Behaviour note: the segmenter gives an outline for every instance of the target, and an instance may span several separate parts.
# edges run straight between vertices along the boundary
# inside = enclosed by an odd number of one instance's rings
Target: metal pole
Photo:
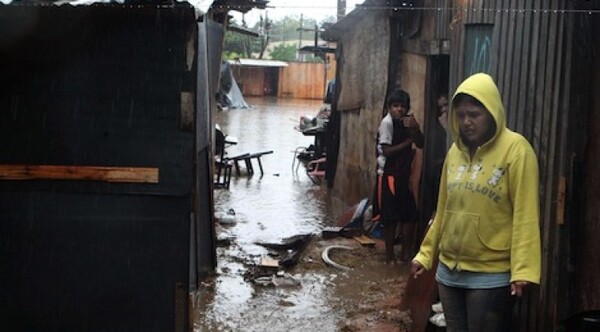
[[[337,3],[337,19],[338,21],[345,17],[346,11],[346,0],[338,0]]]
[[[299,34],[298,49],[299,51],[302,47],[302,43],[303,27],[303,15],[301,12],[300,19],[300,25]],[[302,59],[303,57],[302,55],[298,50],[297,55],[297,59],[301,61],[304,59]]]

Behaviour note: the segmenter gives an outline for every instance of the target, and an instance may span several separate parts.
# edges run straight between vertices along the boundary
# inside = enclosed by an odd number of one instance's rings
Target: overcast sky
[[[305,18],[313,18],[320,22],[325,18],[329,16],[337,17],[337,0],[269,0],[268,8],[264,10],[254,9],[245,14],[245,19],[249,27],[258,21],[261,15],[264,17],[266,13],[270,19],[277,20],[287,16],[299,16],[303,14]],[[346,14],[353,10],[357,4],[361,4],[365,0],[346,0]],[[240,25],[242,16],[239,12],[232,11],[231,13]]]

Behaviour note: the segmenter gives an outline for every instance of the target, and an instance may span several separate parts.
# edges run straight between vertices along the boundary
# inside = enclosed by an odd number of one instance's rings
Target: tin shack
[[[212,174],[213,136],[211,113],[217,108],[213,97],[217,86],[223,35],[229,10],[247,11],[254,7],[264,8],[265,1],[196,1],[196,8],[185,2],[126,2],[79,5],[58,5],[46,2],[16,2],[0,5],[0,196],[0,297],[3,303],[0,310],[0,326],[6,331],[185,331],[190,329],[190,295],[199,285],[199,277],[211,273],[216,265],[212,213]]]
[[[451,94],[461,81],[475,72],[486,72],[493,76],[500,89],[506,111],[508,127],[521,133],[530,141],[538,156],[541,178],[540,189],[543,268],[541,286],[533,288],[516,306],[514,331],[581,330],[582,326],[600,309],[600,287],[597,276],[600,271],[600,252],[597,239],[600,235],[598,205],[600,184],[596,165],[600,155],[600,141],[595,134],[600,126],[598,114],[600,71],[600,40],[594,37],[600,33],[600,3],[596,1],[479,1],[475,0],[415,1],[390,1],[368,0],[325,32],[325,38],[338,42],[337,98],[333,105],[328,152],[328,182],[341,204],[354,204],[359,198],[371,196],[375,174],[375,144],[377,125],[383,114],[383,103],[387,93],[399,86],[411,94],[412,109],[426,136],[419,182],[421,233],[433,209],[434,164],[438,156],[437,147],[450,144],[434,127],[437,96],[444,91]]]

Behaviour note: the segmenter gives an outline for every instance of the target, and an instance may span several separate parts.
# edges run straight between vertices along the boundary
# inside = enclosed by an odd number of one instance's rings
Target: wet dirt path
[[[302,115],[315,115],[322,104],[318,101],[263,99],[246,99],[254,108],[247,110],[237,109],[220,112],[215,118],[225,134],[237,137],[238,144],[228,147],[226,152],[231,156],[247,152],[274,151],[261,158],[264,170],[263,177],[254,161],[255,174],[249,177],[242,171],[242,176],[232,176],[230,188],[215,190],[215,215],[222,220],[216,226],[219,245],[217,249],[218,261],[216,276],[206,279],[193,304],[193,331],[406,331],[410,324],[407,313],[399,310],[398,306],[409,268],[402,265],[389,266],[382,263],[383,255],[376,247],[363,247],[354,240],[342,238],[323,240],[320,235],[323,228],[335,225],[339,216],[333,211],[326,187],[312,184],[301,165],[296,173],[292,168],[295,148],[312,144],[312,139],[292,129]],[[300,234],[315,234],[299,262],[291,269],[279,269],[284,275],[276,287],[270,282],[275,269],[269,273],[255,268],[262,258],[274,253],[256,242],[279,243],[283,239]],[[331,258],[353,269],[347,272],[324,265],[320,253],[331,244],[349,245],[353,250],[332,252]],[[255,279],[258,270],[263,277]],[[230,210],[235,211],[235,216],[228,214]]]

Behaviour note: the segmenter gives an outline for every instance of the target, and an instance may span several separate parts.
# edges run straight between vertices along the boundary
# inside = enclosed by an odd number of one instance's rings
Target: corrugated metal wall
[[[521,133],[529,139],[538,155],[540,170],[540,186],[542,219],[543,267],[542,285],[518,303],[519,317],[518,326],[520,331],[551,331],[568,305],[564,294],[558,293],[567,281],[565,253],[568,249],[563,232],[563,211],[558,203],[560,179],[570,172],[570,153],[567,149],[567,138],[569,131],[568,117],[570,108],[571,92],[572,30],[568,27],[579,19],[576,13],[567,11],[575,3],[562,0],[516,0],[490,1],[468,0],[455,2],[450,25],[452,43],[450,70],[450,88],[454,88],[465,78],[474,72],[483,71],[491,74],[499,86],[506,110],[508,127]]]
[[[479,71],[488,72],[494,77],[501,91],[507,115],[507,126],[527,137],[538,154],[541,181],[540,185],[542,222],[543,260],[542,284],[517,303],[515,328],[521,331],[552,331],[558,323],[576,310],[591,309],[599,296],[597,284],[598,264],[586,263],[592,251],[580,240],[597,237],[597,210],[585,204],[586,194],[591,201],[597,201],[597,188],[585,181],[596,165],[585,159],[596,160],[594,145],[588,143],[593,134],[587,127],[586,116],[598,102],[597,92],[587,84],[598,80],[597,65],[598,49],[598,1],[573,0],[503,0],[495,1],[473,0],[424,1],[424,11],[433,11],[433,15],[424,15],[424,25],[436,16],[435,27],[422,26],[415,38],[403,38],[404,52],[421,54],[430,40],[440,41],[441,50],[446,51],[444,39],[449,39],[449,64],[438,65],[449,70],[449,95],[469,75]],[[339,147],[337,171],[334,187],[338,196],[351,199],[368,192],[371,165],[366,162],[375,150],[365,140],[374,140],[383,105],[372,101],[366,95],[380,94],[394,84],[372,85],[372,77],[364,73],[365,68],[383,77],[377,68],[389,69],[392,80],[402,81],[402,74],[393,62],[388,65],[385,54],[375,54],[375,47],[370,47],[363,34],[370,34],[382,48],[387,44],[388,33],[378,32],[373,20],[384,20],[371,10],[367,19],[359,15],[349,15],[355,20],[345,26],[343,20],[332,28],[332,35],[339,35],[340,55],[338,73]],[[361,137],[351,136],[360,124]],[[444,72],[426,78],[447,77]],[[432,97],[428,81],[426,88],[428,99]],[[428,76],[437,69],[428,68]],[[399,65],[411,67],[413,62]],[[431,161],[425,160],[426,168]],[[577,279],[582,286],[575,285]],[[426,100],[425,105],[433,104]]]
[[[569,49],[572,53],[568,62],[571,66],[571,94],[566,112],[570,130],[568,134],[568,165],[572,165],[567,177],[567,217],[565,222],[568,232],[565,236],[565,244],[570,250],[562,250],[559,257],[568,263],[568,283],[559,284],[559,295],[566,294],[557,301],[560,303],[569,301],[571,307],[567,314],[600,308],[600,240],[600,175],[597,170],[600,159],[600,141],[598,134],[600,127],[600,93],[600,37],[600,1],[579,1],[574,9],[579,11],[568,14],[569,22],[567,29],[571,40]],[[595,9],[593,13],[587,9]]]
[[[194,8],[185,5],[169,7],[111,5],[81,6],[0,6],[0,165],[67,165],[77,169],[83,166],[132,167],[153,167],[159,171],[156,183],[140,183],[96,181],[82,177],[76,180],[39,179],[15,180],[3,178],[0,183],[0,296],[3,302],[0,312],[2,330],[27,331],[181,331],[189,328],[188,296],[190,273],[190,228],[195,178],[209,176],[207,167],[195,169],[193,122],[189,127],[183,119],[182,92],[194,93],[195,74],[186,58],[190,37],[196,26]]]

